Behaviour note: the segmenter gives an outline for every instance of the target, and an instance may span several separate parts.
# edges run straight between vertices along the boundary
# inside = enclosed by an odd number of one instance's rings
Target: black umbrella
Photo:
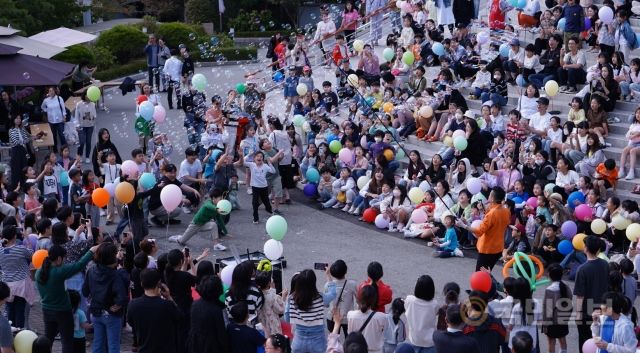
[[[58,85],[73,69],[75,65],[59,61],[32,56],[18,53],[20,48],[8,45],[0,44],[0,75],[0,85],[5,86],[31,86]]]

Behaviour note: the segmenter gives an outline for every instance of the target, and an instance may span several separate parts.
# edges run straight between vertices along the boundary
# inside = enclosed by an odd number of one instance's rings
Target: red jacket
[[[383,283],[381,279],[377,282],[378,292],[378,299],[377,306],[374,311],[385,313],[386,312],[385,307],[387,304],[391,303],[392,299],[392,291],[391,287]],[[361,289],[367,285],[371,285],[371,280],[369,279],[360,284],[358,287],[358,298]]]

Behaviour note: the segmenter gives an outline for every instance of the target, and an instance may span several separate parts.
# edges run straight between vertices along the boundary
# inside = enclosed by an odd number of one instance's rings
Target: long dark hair
[[[411,160],[409,160],[408,172],[409,178],[411,178],[413,174],[417,174],[417,173],[421,172],[426,175],[426,167],[423,161],[422,160],[420,153],[418,150],[413,150],[408,153],[410,154],[413,153],[417,155],[417,160],[415,166]],[[424,179],[425,175],[423,175]]]
[[[38,273],[37,282],[42,285],[45,285],[47,282],[49,277],[49,273],[54,261],[56,261],[60,258],[64,258],[67,252],[62,246],[54,244],[49,248],[48,252],[48,256],[45,258],[41,268]]]
[[[377,282],[382,278],[384,273],[382,265],[378,262],[374,261],[370,263],[369,264],[367,268],[367,274],[371,281],[371,286],[373,286],[376,290],[377,292],[378,288]]]
[[[243,301],[247,298],[250,288],[252,284],[251,279],[253,276],[255,269],[253,263],[250,261],[244,261],[236,266],[233,271],[232,276],[232,282],[227,295],[235,301]]]
[[[532,298],[532,293],[530,285],[524,278],[517,278],[515,284],[515,293],[513,293],[514,299],[520,304],[521,310],[521,323],[523,326],[532,324],[534,316],[535,304]]]
[[[170,288],[173,279],[176,272],[175,267],[180,265],[184,260],[184,255],[181,250],[176,249],[172,249],[167,256],[167,264],[164,270],[164,276],[165,282]]]
[[[97,146],[101,147],[107,144],[111,145],[111,141],[110,139],[111,135],[108,129],[106,128],[102,128],[98,131],[98,135]],[[109,138],[105,141],[102,140],[102,136],[105,131],[109,134]]]
[[[557,263],[552,263],[547,269],[549,277],[553,282],[558,282],[559,284],[560,298],[571,298],[569,294],[569,289],[567,285],[562,281],[563,274],[563,270],[561,266]]]
[[[362,313],[366,313],[369,310],[375,310],[377,305],[378,298],[378,294],[376,289],[371,285],[363,286],[359,292],[358,299],[359,308]]]
[[[298,274],[295,285],[295,289],[293,293],[293,300],[297,306],[301,310],[306,310],[310,309],[315,299],[320,296],[320,295],[316,287],[316,277],[314,271],[309,269],[305,269]]]

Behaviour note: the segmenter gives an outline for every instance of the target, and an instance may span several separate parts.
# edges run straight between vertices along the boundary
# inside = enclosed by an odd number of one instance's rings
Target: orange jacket
[[[510,211],[501,205],[495,205],[487,210],[480,226],[473,230],[474,235],[478,238],[477,245],[478,252],[484,254],[492,254],[501,253],[504,248],[504,235],[510,223]]]
[[[617,167],[612,170],[607,170],[603,163],[600,163],[596,168],[596,173],[598,173],[599,174],[601,179],[608,181],[612,186],[615,186],[617,182],[618,178],[618,171]]]

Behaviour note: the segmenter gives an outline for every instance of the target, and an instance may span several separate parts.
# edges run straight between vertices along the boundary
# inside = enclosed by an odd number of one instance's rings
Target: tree
[[[0,25],[5,26],[10,26],[13,28],[18,29],[28,34],[32,34],[37,33],[38,22],[24,9],[18,8],[14,0],[0,0],[0,21]]]
[[[142,0],[142,2],[145,6],[145,13],[152,16],[156,17],[160,21],[165,22],[178,20],[183,22],[185,19],[184,14],[185,6],[184,1],[166,0]]]
[[[29,36],[42,31],[53,29],[63,26],[66,27],[75,27],[82,23],[82,12],[83,8],[74,0],[21,0],[15,2],[17,8],[25,10],[37,21],[35,28],[26,32]]]
[[[190,23],[203,23],[212,22],[216,17],[217,9],[214,5],[212,0],[188,0],[185,11],[186,21]]]

